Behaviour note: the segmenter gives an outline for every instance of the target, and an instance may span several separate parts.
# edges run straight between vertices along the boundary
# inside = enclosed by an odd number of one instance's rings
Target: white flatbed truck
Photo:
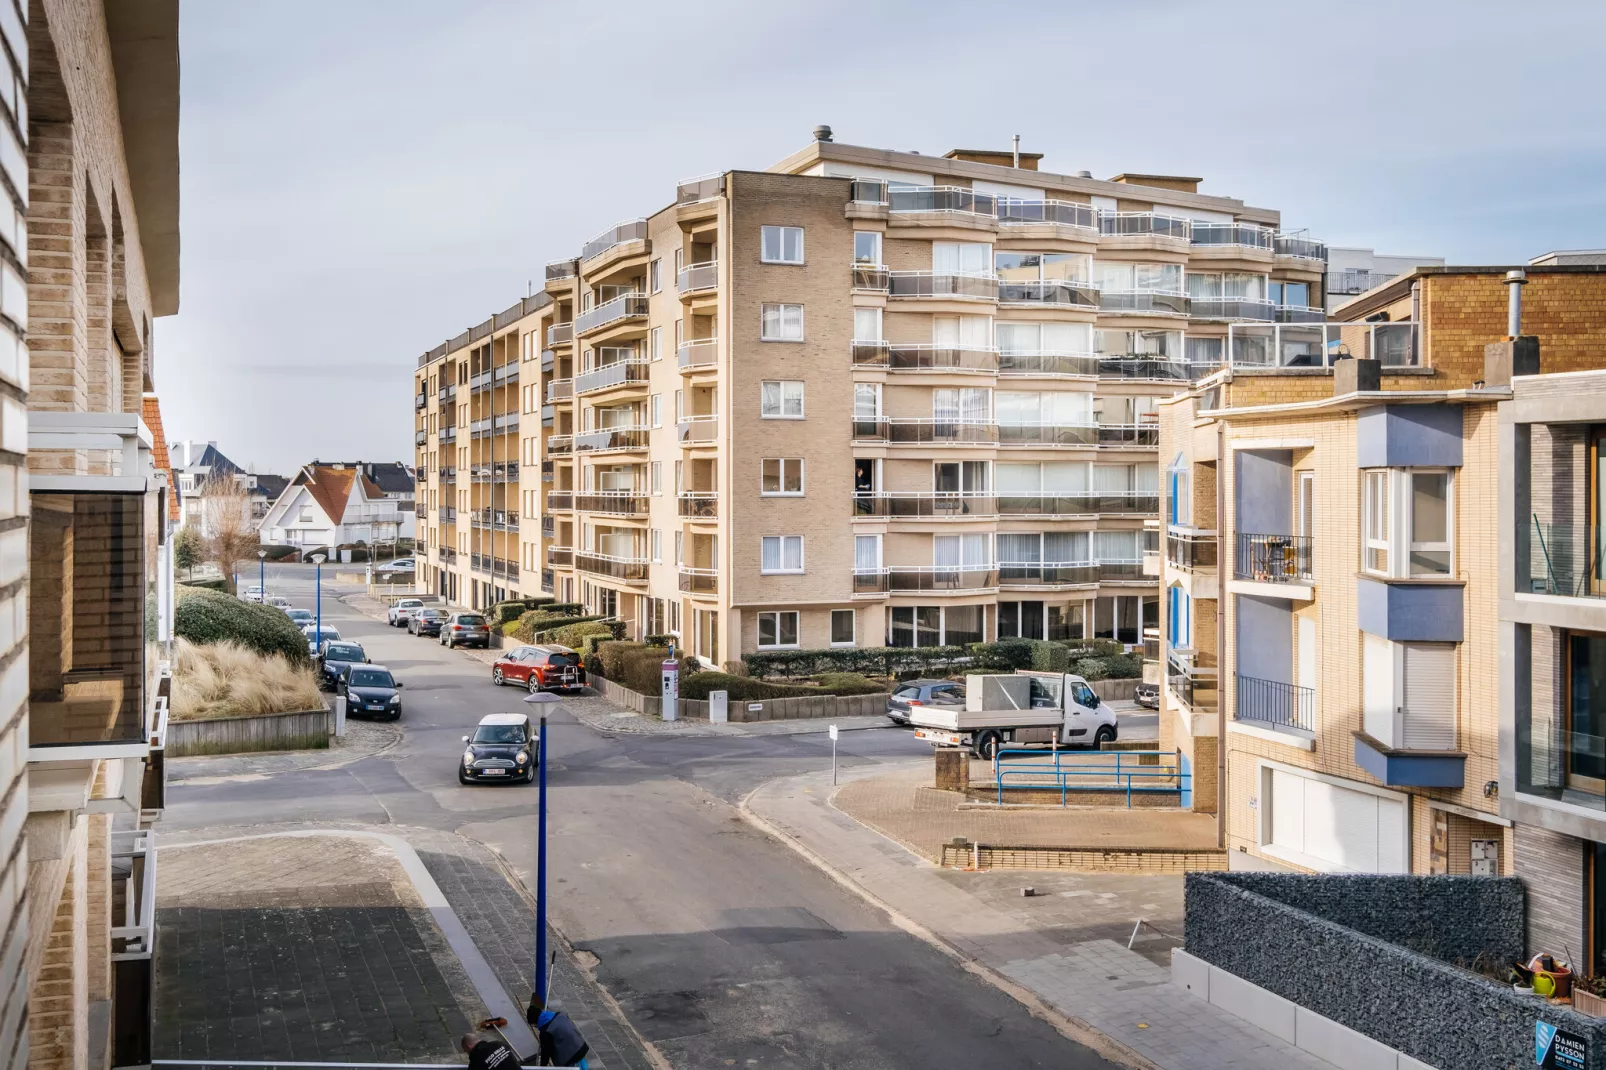
[[[1045,745],[1064,747],[1097,747],[1118,737],[1116,712],[1096,695],[1085,679],[1073,674],[1019,670],[1013,674],[987,674],[968,677],[965,707],[916,705],[909,710],[916,737],[938,746],[966,747],[983,760],[991,759],[1000,746]]]

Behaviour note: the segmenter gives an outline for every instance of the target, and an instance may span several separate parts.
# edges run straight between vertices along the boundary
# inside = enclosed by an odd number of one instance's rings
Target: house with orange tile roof
[[[259,531],[264,544],[292,545],[307,550],[362,543],[368,545],[391,543],[414,536],[412,472],[403,465],[356,462],[313,462],[302,467],[267,511]]]

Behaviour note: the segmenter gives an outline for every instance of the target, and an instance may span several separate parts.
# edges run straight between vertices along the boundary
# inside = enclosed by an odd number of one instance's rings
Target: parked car
[[[316,656],[321,646],[326,642],[333,640],[339,640],[341,637],[338,629],[327,625],[320,627],[315,624],[302,629],[308,640],[308,653],[312,656]]]
[[[304,629],[317,621],[313,612],[305,609],[289,608],[284,611],[291,621],[299,628]]]
[[[259,585],[249,585],[240,596],[242,600],[259,603],[263,602],[265,595],[264,588]]]
[[[1159,689],[1158,684],[1141,682],[1136,685],[1134,698],[1137,705],[1144,708],[1157,710],[1159,706]]]
[[[338,693],[345,697],[348,716],[361,715],[397,721],[401,715],[401,698],[400,694],[403,684],[395,679],[389,669],[383,666],[367,664],[351,664],[339,684]]]
[[[450,616],[443,610],[427,607],[411,612],[407,624],[407,629],[412,635],[439,637],[442,623]]]
[[[555,644],[519,646],[503,655],[492,666],[492,683],[499,685],[510,683],[523,684],[533,693],[539,691],[567,691],[583,686],[586,680],[579,653],[570,648]]]
[[[375,567],[376,572],[410,572],[415,571],[416,565],[415,559],[411,557],[397,559]]]
[[[287,599],[281,596],[273,596],[268,599],[267,604],[275,608],[287,611],[292,608],[292,603]]]
[[[451,614],[440,625],[439,637],[440,644],[453,648],[459,645],[478,646],[482,648],[489,648],[489,629],[486,617],[482,614],[474,612],[460,612]]]
[[[398,600],[390,606],[387,612],[387,622],[393,627],[405,626],[411,614],[425,606],[421,599],[414,598],[406,598]]]
[[[370,660],[361,645],[351,641],[326,641],[321,646],[318,657],[319,663],[319,684],[323,690],[336,690],[341,679],[353,664],[367,664]]]
[[[900,725],[910,725],[910,707],[925,705],[938,706],[964,706],[966,701],[965,685],[951,681],[931,679],[921,679],[906,682],[898,686],[887,698],[885,712],[889,719]]]
[[[472,736],[461,737],[466,746],[459,764],[458,779],[465,784],[485,780],[510,780],[528,783],[534,779],[541,758],[538,740],[533,737],[529,718],[521,713],[487,715],[481,719]]]

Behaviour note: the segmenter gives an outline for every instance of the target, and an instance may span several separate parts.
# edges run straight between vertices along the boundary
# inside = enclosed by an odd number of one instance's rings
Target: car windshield
[[[394,682],[389,671],[379,669],[354,667],[348,674],[348,685],[356,687],[394,688]]]
[[[485,617],[475,614],[460,614],[457,619],[458,623],[473,626],[485,625]]]
[[[354,661],[359,662],[364,660],[365,654],[361,647],[354,644],[330,644],[325,651],[325,661]]]
[[[443,619],[446,615],[443,611],[431,609],[423,609],[420,614],[423,619],[432,620]]]
[[[288,610],[288,614],[292,619],[299,620],[312,620],[313,618],[311,611],[296,609]]]
[[[518,724],[499,724],[489,725],[483,724],[478,726],[472,742],[484,744],[522,744],[526,742],[525,726]]]
[[[330,628],[326,628],[320,629],[316,627],[308,628],[308,635],[314,638],[331,639],[336,639],[340,638],[338,631]]]

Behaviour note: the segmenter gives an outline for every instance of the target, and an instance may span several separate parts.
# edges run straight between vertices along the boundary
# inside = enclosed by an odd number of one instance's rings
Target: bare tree
[[[236,564],[254,553],[260,543],[251,523],[249,494],[241,482],[228,474],[212,477],[201,488],[203,527],[207,557],[217,565],[229,592],[237,595],[234,571]]]

